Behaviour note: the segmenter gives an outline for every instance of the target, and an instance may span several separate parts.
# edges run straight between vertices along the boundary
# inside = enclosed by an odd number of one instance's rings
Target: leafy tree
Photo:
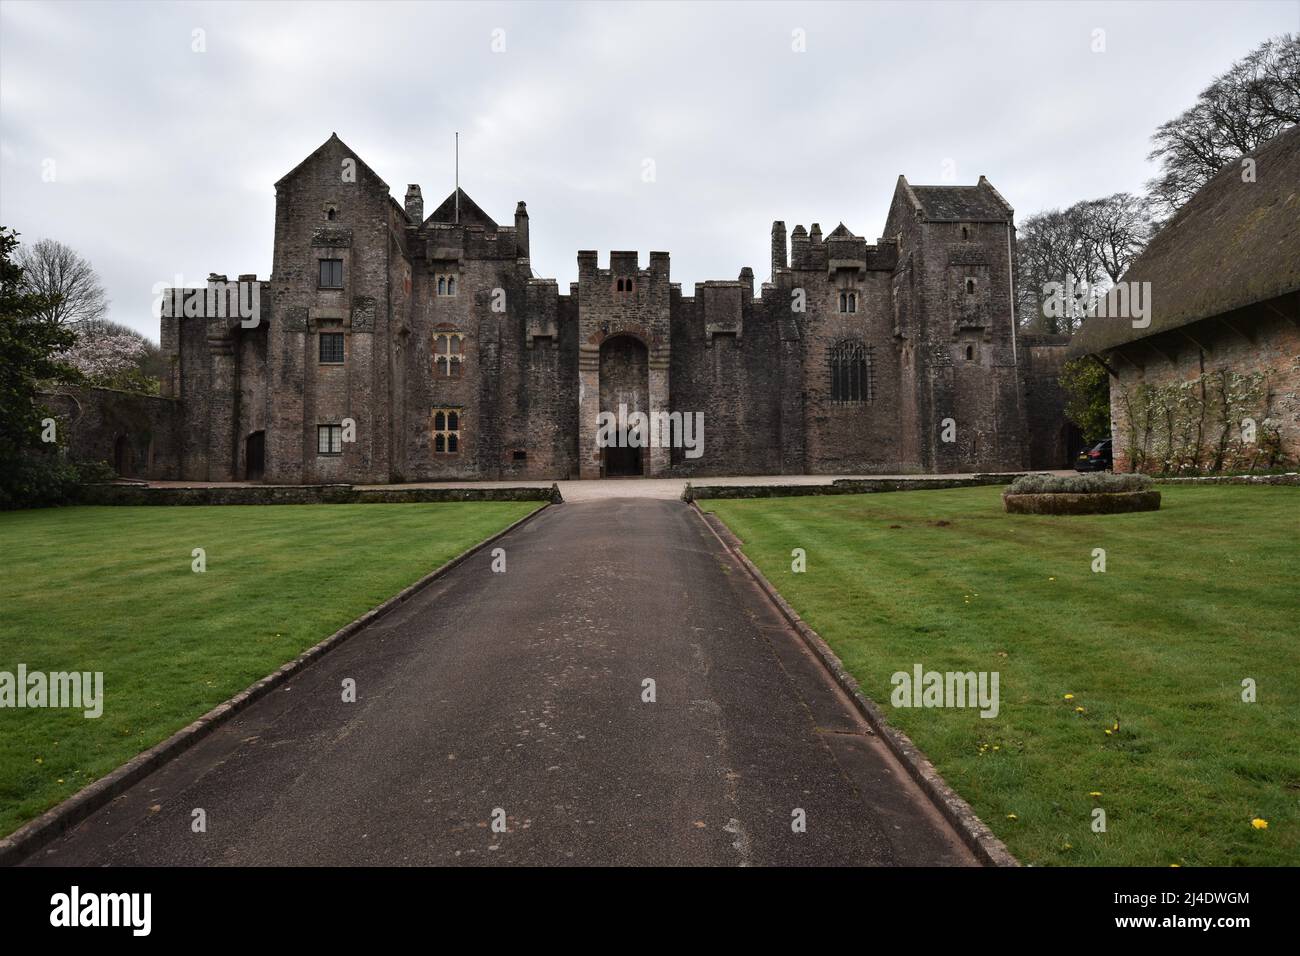
[[[1155,208],[1160,217],[1168,217],[1221,169],[1252,152],[1279,133],[1300,122],[1300,36],[1285,34],[1268,40],[1211,82],[1188,110],[1160,126],[1152,137],[1154,147],[1148,158],[1160,162],[1160,174],[1147,184]]]
[[[1088,357],[1065,362],[1059,381],[1066,395],[1065,412],[1067,418],[1080,429],[1085,442],[1092,443],[1111,435],[1109,379],[1107,372],[1099,363]]]
[[[75,384],[81,380],[79,374],[59,357],[76,340],[73,332],[41,317],[59,305],[49,294],[34,291],[25,283],[22,269],[12,254],[18,243],[16,232],[0,226],[0,508],[11,508],[64,501],[76,479],[76,470],[42,441],[42,420],[50,414],[38,401],[41,386],[53,383]]]

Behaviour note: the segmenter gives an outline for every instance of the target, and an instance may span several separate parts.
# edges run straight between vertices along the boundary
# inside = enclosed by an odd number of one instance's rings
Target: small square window
[[[319,288],[338,289],[343,288],[343,259],[320,259],[319,264]]]
[[[318,425],[318,455],[341,455],[342,429],[341,424]]]
[[[343,364],[345,359],[344,332],[320,332],[319,337],[319,360],[321,364]]]

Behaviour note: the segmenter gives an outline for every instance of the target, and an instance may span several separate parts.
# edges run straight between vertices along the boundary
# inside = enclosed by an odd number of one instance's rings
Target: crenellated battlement
[[[567,286],[532,273],[529,209],[520,201],[504,226],[458,187],[427,214],[422,189],[411,183],[401,204],[347,145],[334,136],[277,184],[274,256],[271,279],[212,277],[207,287],[180,294],[178,314],[161,318],[161,340],[170,368],[162,390],[182,400],[181,478],[312,482],[744,474],[1004,469],[1022,464],[1021,386],[1012,326],[1010,208],[983,179],[976,187],[912,187],[900,179],[886,217],[885,238],[872,244],[843,225],[771,223],[770,280],[756,291],[754,269],[694,283],[684,296],[667,251],[578,251],[578,279]],[[649,415],[700,414],[707,423],[707,444],[701,457],[687,457],[676,447],[601,446],[599,416],[620,406]],[[259,293],[260,323],[245,323],[231,305],[227,286]],[[958,442],[940,442],[930,424],[946,415],[960,419]],[[366,189],[340,189],[336,170],[353,160]],[[357,423],[357,441],[331,448],[332,430],[348,419]]]

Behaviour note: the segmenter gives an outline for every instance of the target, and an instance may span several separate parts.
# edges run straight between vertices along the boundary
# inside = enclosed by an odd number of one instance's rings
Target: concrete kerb
[[[681,500],[689,502],[703,498],[729,499],[864,494],[906,491],[937,490],[1011,484],[1021,473],[982,473],[967,477],[839,478],[825,484],[694,485],[688,480],[681,495]]]
[[[950,787],[925,756],[906,735],[889,724],[884,714],[875,703],[863,694],[857,682],[818,633],[808,626],[739,547],[734,546],[718,533],[695,500],[689,504],[705,526],[747,571],[822,663],[835,681],[849,697],[877,734],[889,747],[914,779],[980,860],[989,866],[1016,867],[1019,862],[965,801]]]
[[[463,552],[305,651],[270,674],[214,708],[160,743],[138,755],[0,840],[0,867],[18,863],[128,789],[151,772],[176,757],[243,709],[281,684],[370,624],[381,618],[474,555],[543,512],[550,504],[546,504]]]

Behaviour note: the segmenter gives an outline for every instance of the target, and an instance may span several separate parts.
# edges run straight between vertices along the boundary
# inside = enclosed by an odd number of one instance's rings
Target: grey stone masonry
[[[187,481],[261,480],[279,484],[595,477],[960,472],[1017,469],[1060,449],[1063,421],[1060,392],[1026,378],[1056,363],[1036,341],[1032,357],[1018,349],[1013,311],[1014,211],[982,176],[975,186],[913,186],[900,176],[887,215],[884,237],[870,243],[840,223],[834,229],[773,222],[769,280],[756,289],[753,269],[696,285],[689,295],[671,280],[669,253],[624,251],[578,253],[578,281],[565,290],[532,272],[527,206],[519,201],[511,225],[500,225],[460,189],[426,215],[420,185],[408,185],[403,201],[335,134],[277,183],[274,248],[270,278],[240,277],[261,293],[255,324],[203,309],[162,317],[161,340],[168,367],[161,393],[178,401],[175,474]],[[663,427],[650,447],[609,447],[601,413],[617,416],[621,407]]]

